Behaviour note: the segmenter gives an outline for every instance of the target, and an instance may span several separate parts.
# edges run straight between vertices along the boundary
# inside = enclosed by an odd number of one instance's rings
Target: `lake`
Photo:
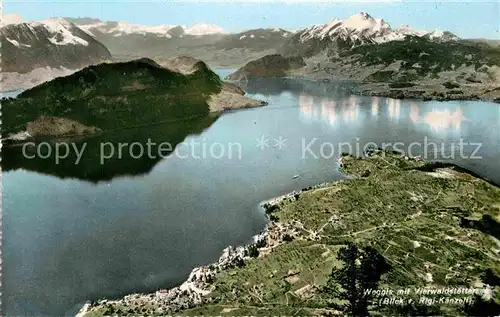
[[[263,200],[319,183],[343,179],[336,160],[342,151],[352,150],[359,154],[369,141],[376,144],[401,142],[398,148],[406,150],[411,147],[413,155],[428,153],[425,157],[452,161],[500,184],[500,108],[498,104],[478,101],[428,102],[351,95],[333,84],[323,84],[291,79],[262,79],[242,85],[250,96],[270,103],[266,107],[229,112],[218,118],[196,122],[182,122],[79,140],[89,144],[88,155],[75,165],[72,156],[58,165],[48,159],[26,159],[15,153],[4,155],[3,195],[3,311],[8,316],[48,315],[73,315],[87,299],[113,298],[134,292],[150,292],[180,284],[193,268],[216,260],[225,246],[245,244],[266,225],[267,219],[258,204]],[[104,142],[138,142],[144,144],[147,139],[172,144],[178,152],[164,158],[113,158],[100,165],[98,148]],[[226,75],[230,70],[219,70],[219,74]]]

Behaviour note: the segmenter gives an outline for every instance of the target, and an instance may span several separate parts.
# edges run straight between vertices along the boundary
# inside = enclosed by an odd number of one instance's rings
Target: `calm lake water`
[[[121,296],[133,292],[147,292],[176,285],[184,280],[193,267],[215,261],[226,246],[246,243],[265,226],[267,221],[258,202],[284,193],[323,182],[342,179],[336,162],[340,143],[350,143],[353,150],[367,143],[402,142],[405,150],[414,141],[422,146],[414,146],[413,154],[423,153],[425,142],[435,142],[445,150],[436,153],[494,181],[500,183],[499,151],[500,147],[500,106],[493,103],[471,101],[431,102],[352,96],[335,86],[288,79],[269,79],[249,83],[244,87],[250,96],[270,102],[267,107],[230,112],[212,121],[171,124],[84,140],[89,142],[88,155],[77,165],[69,161],[58,164],[39,159],[27,160],[13,154],[5,158],[3,180],[3,290],[4,314],[8,316],[55,315],[74,314],[87,299]],[[97,148],[101,142],[137,141],[145,143],[149,137],[156,142],[185,143],[178,145],[180,154],[161,159],[113,159],[104,165],[100,165]],[[194,155],[190,155],[187,145],[190,141],[200,144]],[[458,145],[461,139],[468,144],[463,146],[461,159]],[[258,139],[264,140],[263,148],[258,147]],[[203,143],[208,150],[203,155]],[[229,70],[220,70],[224,76]],[[479,158],[468,158],[473,154]]]

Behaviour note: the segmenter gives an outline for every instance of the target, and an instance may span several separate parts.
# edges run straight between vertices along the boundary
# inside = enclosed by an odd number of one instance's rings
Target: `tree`
[[[345,247],[340,249],[337,257],[344,265],[339,269],[334,268],[324,289],[325,294],[344,300],[348,302],[343,308],[344,312],[350,316],[369,316],[368,308],[371,302],[372,296],[370,290],[376,290],[382,274],[388,271],[390,267],[385,260],[374,248],[368,247],[361,251],[354,243],[350,243]]]
[[[256,258],[259,256],[259,251],[257,245],[254,243],[253,243],[249,245],[247,249],[247,254],[249,257]]]
[[[500,316],[500,304],[491,299],[489,300],[485,300],[480,296],[476,295],[475,300],[473,304],[466,304],[464,307],[464,312],[469,316]]]

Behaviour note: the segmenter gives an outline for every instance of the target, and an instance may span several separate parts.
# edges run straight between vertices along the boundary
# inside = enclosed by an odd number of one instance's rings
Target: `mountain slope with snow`
[[[9,72],[26,73],[35,69],[44,67],[57,68],[78,69],[94,63],[102,62],[111,58],[110,53],[104,45],[72,23],[64,19],[51,19],[38,22],[28,22],[18,21],[14,23],[4,24],[0,29],[0,39],[2,46],[2,72]]]
[[[203,35],[218,34],[223,34],[227,32],[221,27],[213,24],[211,24],[200,23],[189,27],[184,27],[184,30],[187,35],[199,36]]]
[[[437,41],[447,41],[456,40],[459,38],[449,32],[444,32],[437,30],[430,32],[412,29],[407,24],[394,29],[384,19],[378,18],[374,18],[366,12],[361,12],[343,20],[334,19],[325,24],[319,24],[297,32],[283,48],[281,53],[285,55],[313,55],[323,50],[328,47],[341,48],[350,48],[365,44],[382,43],[399,40],[403,40],[408,36],[428,37],[429,39]]]
[[[293,35],[293,33],[280,28],[262,28],[258,29],[253,29],[238,33],[228,35],[216,43],[215,47],[219,49],[226,50],[238,48],[242,48],[254,51],[273,49],[277,49],[287,42],[289,38]]]
[[[193,36],[197,36],[217,34],[222,34],[226,33],[224,29],[219,26],[213,24],[199,23],[191,26],[167,24],[155,25],[156,26],[134,24],[126,22],[106,21],[102,21],[94,19],[82,18],[69,19],[79,27],[88,33],[95,36],[100,35],[109,35],[117,37],[121,36],[130,35],[156,36],[165,38],[180,37],[187,35]]]
[[[210,64],[227,67],[235,65],[237,68],[252,59],[275,53],[294,33],[280,28],[253,29],[238,33],[227,33],[221,27],[211,24],[199,23],[188,27],[181,25],[166,24],[155,26],[136,25],[123,22],[104,22],[98,19],[86,18],[74,18],[70,20],[106,46],[114,57],[121,60],[125,60],[147,56],[159,61],[182,55],[188,55],[205,61]]]
[[[420,36],[428,36],[432,39],[441,39],[450,40],[459,39],[455,36],[451,36],[445,37],[445,32],[439,30],[435,30],[430,32],[412,29],[407,24],[394,29],[383,19],[374,18],[366,12],[361,12],[343,20],[335,19],[326,24],[317,25],[303,31],[300,35],[301,40],[305,41],[312,38],[321,39],[329,38],[331,39],[340,38],[344,40],[352,42],[354,44],[361,44],[369,42],[381,43],[396,40],[403,40],[407,35]],[[452,33],[447,32],[449,36]]]
[[[346,41],[351,41],[355,43],[359,41],[371,41],[371,39],[375,39],[382,38],[390,34],[392,30],[388,23],[381,19],[375,19],[363,12],[352,16],[344,20],[334,19],[326,24],[316,25],[311,28],[300,33],[299,36],[302,41],[306,41],[310,39],[318,39],[322,40],[326,38],[334,38],[336,37]]]

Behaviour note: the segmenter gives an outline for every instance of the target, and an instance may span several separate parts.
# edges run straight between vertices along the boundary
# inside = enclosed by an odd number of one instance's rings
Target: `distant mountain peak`
[[[407,35],[418,36],[428,35],[429,39],[450,40],[456,39],[458,37],[448,36],[443,32],[437,30],[430,32],[412,29],[407,25],[403,25],[395,29],[391,28],[390,24],[381,18],[375,18],[365,12],[359,12],[343,20],[335,18],[324,24],[315,25],[308,29],[300,31],[300,40],[303,42],[313,39],[323,40],[326,39],[335,40],[340,39],[345,42],[350,43],[354,46],[366,43],[379,43],[404,39]]]
[[[425,34],[429,39],[436,39],[440,40],[449,41],[457,40],[460,38],[451,32],[447,31],[443,31],[439,29],[436,29],[432,31]]]
[[[191,35],[195,36],[226,33],[224,29],[218,25],[205,23],[198,23],[190,26],[170,24],[152,25],[147,25],[135,24],[123,21],[93,21],[89,19],[72,19],[77,25],[88,33],[92,35],[96,32],[104,34],[108,34],[116,37],[123,35],[153,35],[166,38],[181,37],[184,35]]]
[[[221,27],[217,25],[213,24],[202,23],[198,23],[190,27],[184,27],[184,30],[186,34],[191,35],[200,35],[219,34],[226,33],[226,31]]]
[[[359,12],[349,17],[347,20],[351,19],[352,20],[373,20],[373,17],[369,14],[366,12]]]
[[[70,69],[76,69],[97,62],[101,62],[112,57],[105,46],[79,28],[69,20],[62,18],[51,18],[38,22],[22,21],[18,20],[19,23],[11,23],[4,25],[0,29],[0,37],[2,44],[2,54],[4,57],[2,70],[6,72],[15,72],[26,73],[38,68],[49,67],[64,67]]]
[[[349,22],[350,21],[356,23],[354,22],[365,21],[373,21],[375,20],[372,16],[365,12],[360,12],[358,13],[353,15],[349,17],[345,20],[345,22]]]
[[[23,44],[23,42],[32,39],[33,35],[36,38],[42,38],[46,37],[49,42],[56,45],[81,45],[85,46],[89,45],[88,39],[82,36],[82,30],[66,19],[62,18],[51,18],[39,22],[19,21],[16,23],[10,23],[6,25],[3,25],[1,33],[5,35],[7,40],[18,47],[31,47],[31,44]]]
[[[303,41],[315,38],[321,39],[330,38],[339,38],[343,40],[362,41],[371,41],[372,38],[379,37],[386,35],[391,31],[390,25],[382,19],[374,19],[369,13],[361,12],[342,20],[338,19],[333,19],[326,24],[315,25],[313,27],[302,32],[301,37]]]
[[[71,22],[70,21],[63,18],[49,18],[51,19],[47,19],[40,22],[32,22],[32,23],[45,25],[47,27],[57,32],[57,31],[61,31],[63,29],[76,28],[76,25]]]

